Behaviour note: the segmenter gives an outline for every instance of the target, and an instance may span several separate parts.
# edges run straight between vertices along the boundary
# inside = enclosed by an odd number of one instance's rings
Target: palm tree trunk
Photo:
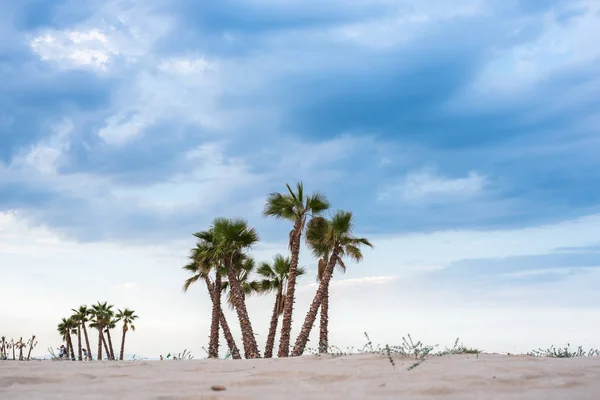
[[[19,349],[19,360],[22,361],[23,359],[23,347],[20,346]]]
[[[233,359],[242,359],[238,348],[235,342],[235,340],[231,332],[224,314],[221,308],[220,317],[220,324],[223,330],[224,336],[226,340]]]
[[[329,290],[329,285],[327,285],[324,290],[324,293],[321,301],[320,310],[320,324],[319,347],[319,353],[328,353],[328,318]]]
[[[328,287],[339,252],[339,248],[337,246],[331,254],[327,267],[323,276],[320,281],[317,291],[305,319],[300,332],[296,340],[292,354],[292,356],[299,356],[303,354],[307,342],[312,328],[316,319],[316,317],[327,287]]]
[[[121,345],[120,351],[119,360],[122,361],[124,357],[125,342],[126,334],[127,330],[125,328],[123,329]]]
[[[107,336],[109,348],[107,350],[107,354],[110,349],[110,351],[109,355],[111,360],[113,360],[115,359],[114,355],[114,351],[111,337],[110,330],[111,329],[107,329],[106,334],[107,332]]]
[[[286,297],[286,301],[284,306],[280,339],[278,353],[278,357],[288,357],[289,354],[292,318],[295,295],[296,281],[299,258],[301,234],[304,227],[305,217],[303,217],[295,222],[293,230],[293,239],[291,242],[291,254],[290,267],[288,277],[288,283]]]
[[[82,322],[82,326],[85,340],[87,352],[88,354],[88,360],[92,361],[92,352],[90,346],[87,330],[85,323],[86,322]]]
[[[261,358],[256,340],[248,314],[241,286],[239,281],[236,276],[230,259],[229,259],[226,266],[230,289],[232,293],[232,297],[239,321],[241,330],[245,356],[247,358]]]
[[[221,276],[218,271],[215,271],[215,281],[211,295],[213,304],[212,311],[210,332],[208,358],[218,358],[219,348],[219,331],[221,311]]]
[[[74,361],[76,360],[74,352],[74,348],[72,340],[71,335],[69,332],[67,335],[67,341],[70,354],[71,360]]]
[[[103,330],[102,326],[99,326],[98,329],[99,334],[98,339],[98,347],[97,360],[100,361],[102,360],[103,356],[102,350],[102,346],[104,341],[103,339],[102,328]]]
[[[81,324],[78,324],[77,330],[78,340],[78,360],[81,361],[83,360],[82,351],[81,331]]]
[[[268,335],[264,354],[264,358],[272,358],[273,350],[279,316],[280,306],[280,302],[282,298],[282,287],[279,285],[274,306]]]
[[[104,334],[102,336],[102,341],[106,355],[107,360],[108,359],[111,359],[110,352],[108,347],[106,338]]]

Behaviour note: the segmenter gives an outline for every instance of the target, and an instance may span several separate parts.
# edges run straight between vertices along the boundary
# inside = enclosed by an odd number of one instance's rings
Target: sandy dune
[[[600,395],[600,357],[572,359],[554,359],[496,355],[431,357],[411,371],[406,370],[414,360],[397,360],[395,369],[385,357],[373,355],[357,355],[336,358],[312,356],[285,360],[226,360],[106,362],[83,363],[62,361],[24,362],[0,362],[0,399],[171,399],[175,400],[194,399],[436,399],[598,399]],[[218,392],[210,389],[214,385],[224,386],[226,390]]]

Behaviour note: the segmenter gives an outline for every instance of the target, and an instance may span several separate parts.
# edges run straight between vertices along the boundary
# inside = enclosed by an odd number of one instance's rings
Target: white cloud
[[[345,279],[343,278],[336,278],[331,281],[331,286],[335,288],[340,287],[349,287],[369,285],[376,285],[387,284],[397,280],[399,278],[396,276],[365,276],[367,277]],[[312,283],[306,286],[311,289],[319,287],[319,283]]]
[[[164,72],[169,73],[183,75],[187,76],[204,73],[208,71],[215,70],[216,66],[204,58],[202,57],[192,57],[188,58],[184,57],[180,57],[176,58],[173,58],[162,60],[158,67],[158,69]]]
[[[105,121],[106,125],[98,131],[98,136],[103,139],[107,143],[117,145],[127,143],[139,135],[140,135],[145,126],[150,125],[153,120],[140,115],[141,114],[137,113],[127,119],[122,115],[115,115],[110,117]]]
[[[64,152],[67,151],[70,145],[70,137],[74,128],[74,124],[69,120],[64,120],[51,128],[51,133],[39,141],[33,146],[22,153],[13,158],[10,165],[11,169],[19,168],[26,169],[31,169],[43,175],[51,175],[56,173],[56,170],[60,164]]]
[[[398,184],[389,185],[383,189],[380,195],[380,200],[400,200],[406,202],[444,202],[456,199],[470,198],[482,192],[488,183],[487,178],[475,172],[469,172],[467,176],[463,178],[450,178],[435,174],[431,171],[424,170],[407,174]]]
[[[114,56],[118,55],[118,52],[110,42],[107,36],[98,30],[94,29],[86,31],[75,31],[53,32],[46,33],[38,36],[33,39],[30,44],[33,50],[39,55],[42,60],[57,62],[60,66],[65,68],[82,67],[89,67],[101,70],[106,70],[109,63]]]
[[[498,50],[468,91],[470,96],[477,96],[517,95],[558,74],[582,65],[588,65],[600,59],[600,49],[597,45],[595,38],[600,37],[600,4],[596,1],[585,0],[559,3],[557,7],[541,17],[535,16],[543,26],[543,33],[531,41],[518,44],[505,50]],[[561,20],[560,15],[572,11],[579,13],[566,20]],[[518,34],[522,28],[516,25],[514,33]]]

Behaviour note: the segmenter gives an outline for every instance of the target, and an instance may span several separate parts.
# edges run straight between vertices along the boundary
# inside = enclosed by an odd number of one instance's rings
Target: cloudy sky
[[[140,317],[127,352],[150,356],[189,349],[200,358],[207,340],[211,304],[201,284],[182,294],[187,250],[195,244],[191,233],[206,228],[215,216],[243,217],[258,229],[262,240],[253,253],[260,261],[285,251],[290,224],[261,217],[266,194],[302,179],[308,190],[323,190],[336,208],[355,211],[356,233],[371,239],[376,249],[365,252],[365,261],[336,276],[331,307],[331,342],[342,347],[363,345],[365,330],[376,343],[397,343],[406,332],[429,343],[450,344],[458,336],[467,344],[493,351],[522,351],[566,343],[598,346],[600,323],[600,131],[600,2],[593,0],[552,1],[514,0],[330,0],[326,1],[236,0],[221,2],[166,0],[25,0],[0,2],[0,205],[1,335],[39,337],[39,354],[60,343],[55,324],[73,308],[100,300],[135,309]],[[300,260],[310,271],[300,284],[295,323],[301,322],[314,292],[315,261],[305,250]],[[249,308],[261,344],[265,340],[272,298],[250,299]]]

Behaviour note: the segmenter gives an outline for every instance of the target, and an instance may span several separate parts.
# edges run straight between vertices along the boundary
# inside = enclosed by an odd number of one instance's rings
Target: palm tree
[[[311,251],[318,259],[318,264],[317,283],[323,279],[326,267],[334,247],[331,241],[326,240],[326,233],[329,225],[329,221],[322,217],[313,218],[307,225],[306,242]],[[319,347],[319,353],[326,353],[328,350],[328,322],[329,300],[329,284],[325,286],[320,308],[320,324]],[[345,264],[339,256],[336,264],[343,274],[346,270]]]
[[[299,356],[303,353],[320,306],[324,298],[327,293],[327,289],[336,263],[343,262],[342,259],[347,256],[357,262],[361,261],[363,257],[360,246],[365,245],[373,248],[371,243],[365,238],[358,238],[353,235],[352,213],[340,210],[332,217],[331,221],[327,221],[323,218],[315,221],[314,225],[315,232],[311,232],[309,239],[316,237],[321,237],[321,240],[312,242],[314,246],[313,253],[318,256],[321,255],[324,248],[331,248],[332,250],[320,280],[319,285],[293,349],[292,356]]]
[[[71,353],[70,354],[72,360],[74,361],[75,359],[71,335],[71,333],[75,327],[76,323],[72,318],[62,318],[60,323],[58,324],[57,329],[60,334],[67,345],[67,354]]]
[[[7,343],[5,335],[0,338],[0,360],[6,360],[7,358]]]
[[[215,242],[214,230],[211,229],[193,234],[198,240],[196,247],[191,250],[190,257],[192,263],[183,267],[194,275],[186,281],[183,288],[185,293],[190,285],[202,277],[204,280],[208,279],[207,283],[207,287],[211,285],[209,275],[214,270],[214,287],[220,287],[222,276],[220,269],[222,268],[222,261],[219,254],[215,253],[219,251]],[[209,358],[218,358],[219,344],[219,331],[221,312],[221,295],[219,291],[209,290],[212,304],[211,325],[210,329],[208,355]]]
[[[108,358],[110,358],[110,353],[103,333],[107,324],[109,323],[110,319],[110,313],[112,306],[108,306],[106,302],[102,303],[98,302],[98,303],[92,306],[91,313],[92,317],[90,327],[98,330],[98,356],[97,358],[100,362],[102,359],[102,351],[103,345]]]
[[[139,317],[135,313],[135,311],[126,308],[123,310],[119,309],[116,316],[117,320],[121,320],[123,324],[122,331],[123,331],[119,358],[122,362],[124,355],[125,343],[126,333],[130,330],[135,332],[135,327],[132,323]]]
[[[261,290],[264,292],[276,291],[274,306],[270,323],[269,331],[264,353],[264,358],[271,358],[273,353],[274,344],[279,317],[282,313],[284,308],[286,287],[288,280],[290,268],[290,258],[278,254],[274,257],[272,265],[265,261],[261,263],[257,271],[258,275],[263,278],[261,282]],[[297,269],[297,277],[306,273],[305,269],[301,267]]]
[[[242,286],[238,278],[235,262],[238,257],[258,242],[259,238],[254,228],[249,228],[246,221],[242,219],[238,219],[216,218],[213,222],[212,228],[214,234],[216,251],[211,254],[221,261],[227,272],[227,277],[232,301],[238,317],[242,334],[242,340],[246,358],[259,358],[260,354],[248,314],[243,291]]]
[[[19,359],[21,362],[24,358],[23,353],[23,349],[26,345],[22,338],[22,336],[16,344],[16,346],[19,350]]]
[[[82,305],[77,309],[71,309],[74,313],[73,317],[78,323],[78,329],[82,330],[88,354],[89,360],[92,360],[92,356],[87,329],[86,322],[89,322],[89,318],[91,311],[86,305]],[[82,360],[81,341],[80,332],[78,332],[79,340],[79,360]]]
[[[211,332],[209,346],[209,358],[218,358],[218,327],[214,327],[215,316],[216,312],[215,308],[218,307],[218,314],[217,319],[222,329],[230,351],[234,359],[241,359],[241,355],[231,332],[224,314],[221,308],[221,303],[220,292],[216,291],[215,285],[212,281],[206,268],[205,268],[195,260],[182,268],[194,275],[184,282],[183,290],[185,294],[192,284],[200,280],[204,281],[207,287],[213,306],[213,312],[211,324]],[[220,268],[218,273],[219,277],[214,279],[220,281],[220,275],[224,274],[224,270]]]
[[[284,305],[280,342],[278,352],[278,357],[287,357],[289,353],[293,307],[295,296],[295,290],[300,248],[301,236],[305,226],[308,217],[318,215],[329,208],[329,203],[325,196],[317,192],[307,196],[304,195],[303,183],[299,182],[296,186],[296,193],[286,184],[289,193],[283,194],[276,192],[269,194],[263,213],[264,217],[274,217],[278,219],[284,219],[294,222],[293,228],[290,232],[289,237],[289,245],[291,253],[290,269],[288,276],[288,282],[286,294],[286,301]]]
[[[32,334],[32,338],[27,341],[27,344],[29,347],[27,358],[28,362],[30,360],[32,349],[37,345],[36,336]],[[0,358],[1,360],[1,356]]]

